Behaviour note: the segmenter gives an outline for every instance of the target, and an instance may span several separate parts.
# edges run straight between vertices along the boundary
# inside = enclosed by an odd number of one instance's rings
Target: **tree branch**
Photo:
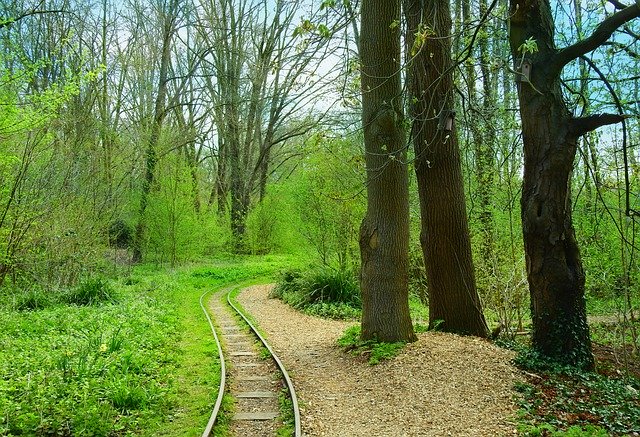
[[[612,4],[616,9],[623,9],[627,7],[628,6],[624,4],[619,1],[615,0],[608,0],[608,2]]]
[[[33,10],[26,12],[15,18],[1,19],[0,17],[0,29],[7,27],[22,19],[30,16],[43,14],[54,13],[62,13],[67,12],[64,10]]]
[[[597,114],[593,115],[574,118],[570,124],[570,131],[578,137],[583,135],[596,129],[603,126],[620,123],[631,116],[628,115],[620,114]]]
[[[624,52],[630,57],[636,59],[640,59],[640,54],[637,52],[631,49],[630,45],[623,44],[615,41],[608,41],[603,44],[603,45],[610,46],[620,50]]]
[[[559,73],[566,64],[594,50],[606,42],[617,29],[626,23],[640,16],[640,5],[637,3],[632,4],[614,13],[601,22],[590,36],[582,40],[559,51],[551,60],[552,68]]]

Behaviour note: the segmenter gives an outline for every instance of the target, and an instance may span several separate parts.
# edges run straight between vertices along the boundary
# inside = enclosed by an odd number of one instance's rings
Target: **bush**
[[[361,297],[357,279],[353,273],[349,271],[332,270],[328,268],[320,268],[304,272],[297,270],[290,270],[283,272],[277,284],[272,293],[272,297],[277,297],[295,308],[320,316],[334,318],[353,318],[359,316],[361,307]]]
[[[19,311],[26,311],[39,310],[49,306],[54,302],[50,295],[37,285],[33,285],[25,290],[17,292],[14,296],[14,308]]]
[[[111,246],[116,248],[125,249],[130,247],[133,240],[133,230],[131,226],[121,219],[117,219],[110,224],[108,233],[109,237],[109,242]]]
[[[85,281],[67,294],[67,303],[80,306],[84,306],[97,305],[103,303],[115,302],[115,298],[113,289],[110,283],[106,280],[102,278],[92,278]]]

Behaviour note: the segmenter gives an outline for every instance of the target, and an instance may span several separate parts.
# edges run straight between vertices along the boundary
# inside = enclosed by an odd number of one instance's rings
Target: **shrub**
[[[271,296],[279,298],[293,307],[318,316],[341,319],[359,317],[361,305],[361,297],[358,283],[354,274],[349,271],[332,270],[324,267],[304,272],[297,270],[290,270],[283,272]]]
[[[83,282],[73,290],[71,290],[67,296],[67,303],[82,306],[97,305],[102,303],[113,302],[116,300],[112,286],[107,280],[97,277],[99,278],[91,278]]]
[[[109,238],[109,242],[111,246],[123,249],[129,248],[133,240],[133,230],[131,226],[122,219],[117,219],[110,224],[108,232]]]
[[[14,296],[14,308],[19,311],[26,311],[39,310],[50,306],[53,302],[52,297],[43,289],[36,285],[33,285],[26,290],[18,291]]]

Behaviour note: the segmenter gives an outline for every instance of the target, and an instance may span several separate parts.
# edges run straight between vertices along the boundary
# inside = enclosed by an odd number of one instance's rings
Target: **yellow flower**
[[[104,353],[105,352],[107,351],[107,345],[104,343],[102,343],[100,347],[100,352]]]

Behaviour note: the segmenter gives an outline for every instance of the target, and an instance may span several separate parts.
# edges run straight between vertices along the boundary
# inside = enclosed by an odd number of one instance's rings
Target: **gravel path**
[[[418,334],[419,340],[409,345],[395,359],[372,366],[362,359],[341,351],[335,341],[352,322],[331,321],[301,314],[278,300],[267,298],[271,286],[258,286],[245,289],[237,299],[256,320],[292,376],[302,407],[302,428],[305,436],[509,436],[517,434],[511,420],[515,412],[513,385],[519,377],[516,369],[509,364],[512,354],[483,340],[439,333]]]

